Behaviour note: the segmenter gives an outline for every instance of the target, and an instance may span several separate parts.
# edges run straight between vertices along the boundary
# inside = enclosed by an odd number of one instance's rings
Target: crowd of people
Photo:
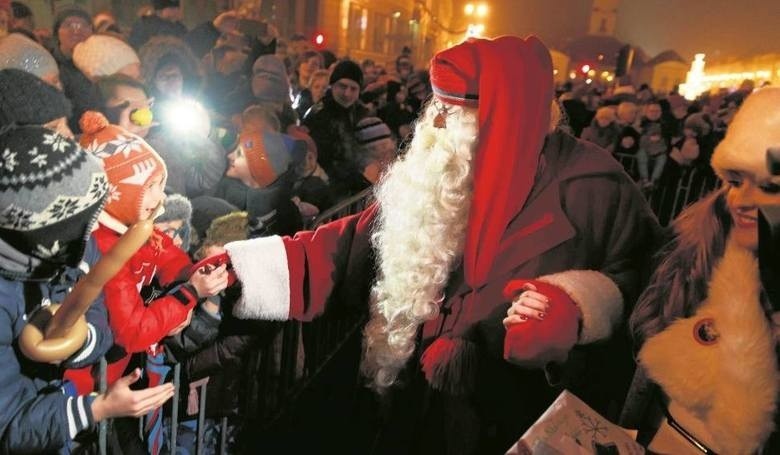
[[[193,390],[207,377],[211,415],[235,415],[249,354],[274,337],[273,320],[308,321],[335,310],[369,306],[360,367],[373,394],[361,404],[363,436],[342,442],[345,452],[368,440],[376,453],[503,453],[566,387],[609,418],[637,430],[644,445],[671,428],[660,416],[674,414],[685,437],[723,454],[771,450],[778,382],[771,305],[761,287],[756,265],[758,205],[779,204],[777,183],[764,164],[766,149],[778,146],[778,90],[745,84],[736,92],[705,95],[693,102],[626,83],[601,90],[585,84],[554,87],[549,52],[535,37],[468,41],[436,54],[429,68],[416,69],[407,51],[389,62],[353,61],[313,47],[301,34],[283,40],[272,26],[244,11],[226,11],[188,31],[177,0],[155,0],[150,11],[124,31],[109,11],[93,15],[73,5],[58,11],[49,34],[35,28],[31,10],[21,2],[0,2],[0,19],[6,18],[0,42],[0,291],[3,295],[0,346],[0,452],[89,451],[95,444],[94,424],[111,419],[109,450],[114,453],[162,453],[170,431],[186,432],[192,421],[170,429],[161,406],[175,393],[168,381],[173,363],[183,366],[182,402],[191,416]],[[29,317],[61,299],[105,259],[115,257],[124,239],[151,222],[155,225],[146,241],[106,283],[86,314],[88,332],[83,345],[54,364],[42,364],[24,356],[17,343]],[[647,203],[647,196],[694,170],[721,178],[722,187],[686,210],[665,233]],[[377,201],[365,211],[307,232],[302,229],[331,207],[371,187]],[[99,358],[106,359],[107,390],[98,394]],[[747,357],[749,378],[732,367],[731,357]],[[726,409],[734,398],[746,406],[735,416]],[[143,438],[138,437],[138,417],[144,416]],[[687,366],[692,360],[702,365],[694,375]],[[654,451],[675,448],[656,441]]]

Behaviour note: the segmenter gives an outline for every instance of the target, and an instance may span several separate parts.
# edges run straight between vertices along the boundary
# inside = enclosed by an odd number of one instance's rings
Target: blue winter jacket
[[[76,281],[101,257],[94,240],[89,241],[82,261],[78,268],[66,268],[58,275],[49,281],[35,281],[24,278],[24,269],[29,267],[30,259],[0,240],[0,454],[67,451],[76,435],[94,426],[91,408],[92,396],[67,396],[61,382],[63,368],[76,368],[97,362],[113,343],[102,295],[96,300],[86,314],[89,330],[88,337],[82,349],[58,366],[33,362],[24,357],[19,351],[17,342],[29,314],[40,306],[62,301]]]

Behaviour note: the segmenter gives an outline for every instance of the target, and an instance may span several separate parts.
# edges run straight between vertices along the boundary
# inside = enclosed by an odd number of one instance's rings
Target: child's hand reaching
[[[199,269],[189,277],[189,282],[196,290],[199,298],[210,297],[218,294],[227,287],[228,281],[227,265],[223,264],[213,269],[207,266]]]

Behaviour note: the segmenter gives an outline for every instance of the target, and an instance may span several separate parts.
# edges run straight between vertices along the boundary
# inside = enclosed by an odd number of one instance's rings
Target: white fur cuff
[[[235,316],[242,319],[285,320],[289,319],[290,295],[290,281],[286,251],[281,237],[276,236],[227,243],[225,247],[230,257],[233,267],[242,286],[242,296],[232,312]]]
[[[588,270],[572,270],[544,276],[537,280],[557,286],[567,293],[578,306],[582,314],[582,329],[578,343],[585,344],[608,338],[611,334],[614,326],[618,324],[622,316],[623,310],[623,298],[619,289],[613,281],[601,272]]]

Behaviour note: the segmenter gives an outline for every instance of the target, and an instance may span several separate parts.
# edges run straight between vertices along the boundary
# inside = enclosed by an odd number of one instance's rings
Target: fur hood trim
[[[723,257],[713,272],[707,301],[701,305],[694,316],[676,321],[663,331],[647,341],[639,353],[639,360],[649,375],[663,390],[674,404],[684,407],[697,421],[679,423],[686,428],[706,428],[702,440],[718,453],[739,454],[756,452],[772,432],[779,381],[775,351],[775,343],[769,322],[760,304],[760,286],[758,264],[752,253],[740,248],[730,241]],[[701,336],[702,322],[710,321],[711,336]]]

